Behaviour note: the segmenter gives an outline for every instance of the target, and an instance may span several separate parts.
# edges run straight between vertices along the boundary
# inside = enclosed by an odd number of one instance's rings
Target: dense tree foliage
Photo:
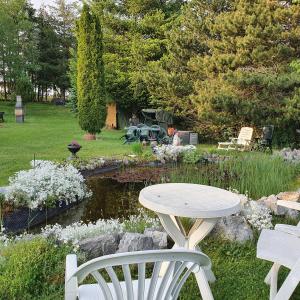
[[[105,86],[102,39],[102,32],[99,17],[92,12],[87,4],[84,4],[78,24],[77,29],[77,80],[78,115],[81,128],[89,133],[94,134],[99,133],[104,125],[106,117],[106,105]]]
[[[15,99],[15,92],[20,92],[25,100],[29,100],[31,93],[32,95],[33,88],[30,79],[38,68],[36,57],[37,51],[37,33],[34,24],[34,13],[32,7],[24,0],[0,0],[0,73],[3,89],[3,96],[7,101],[11,97]]]
[[[214,0],[212,1],[191,1],[186,5],[181,14],[174,23],[168,37],[168,53],[159,61],[148,65],[148,71],[145,75],[148,89],[153,102],[168,109],[173,109],[175,113],[180,114],[199,132],[203,138],[220,138],[238,131],[242,124],[257,127],[270,123],[277,126],[276,132],[283,138],[291,141],[296,128],[300,128],[299,99],[300,76],[295,70],[295,63],[300,55],[300,6],[289,2],[260,0]]]
[[[119,106],[132,112],[135,112],[143,107],[149,106],[150,94],[144,78],[147,65],[151,62],[160,60],[166,52],[166,32],[173,19],[178,16],[183,1],[178,0],[168,1],[131,1],[125,0],[119,1],[110,0],[106,1],[94,1],[94,8],[101,16],[103,20],[104,44],[104,59],[106,66],[106,73],[107,91],[110,98],[118,103]]]
[[[77,15],[76,4],[69,4],[64,0],[56,0],[51,8],[42,7],[37,13],[28,0],[0,0],[0,82],[2,82],[1,95],[5,100],[14,99],[16,94],[21,94],[23,100],[31,101],[36,100],[47,100],[47,91],[50,89],[65,97],[65,92],[70,86],[68,75],[68,60],[70,56],[69,51],[75,44],[73,29]]]
[[[103,59],[105,67],[106,101],[115,101],[122,110],[130,114],[150,106],[163,108],[174,113],[179,118],[182,127],[196,130],[203,139],[221,139],[236,133],[243,124],[258,128],[267,123],[277,126],[275,132],[280,137],[279,142],[285,143],[294,139],[295,129],[300,127],[300,5],[298,0],[189,0],[88,0],[93,14],[101,20],[103,36]],[[76,42],[73,34],[76,16],[76,7],[68,4],[65,0],[56,0],[54,7],[35,13],[26,0],[0,0],[3,8],[0,12],[0,39],[2,47],[0,51],[0,70],[4,87],[2,91],[6,99],[19,90],[26,91],[29,100],[34,87],[38,94],[38,99],[45,99],[45,91],[49,88],[60,91],[63,97],[68,89],[70,102],[73,110],[77,110],[78,71]]]

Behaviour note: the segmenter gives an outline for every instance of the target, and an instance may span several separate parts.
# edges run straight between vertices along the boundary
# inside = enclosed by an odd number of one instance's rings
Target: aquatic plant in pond
[[[263,196],[266,196],[288,190],[297,177],[300,173],[299,165],[295,164],[291,164],[284,161],[280,157],[257,153],[240,153],[231,157],[230,159],[216,163],[204,165],[185,165],[178,168],[174,168],[170,175],[170,182],[185,182],[209,185],[227,189],[231,188],[237,190],[243,194],[247,193],[253,199],[257,199]]]

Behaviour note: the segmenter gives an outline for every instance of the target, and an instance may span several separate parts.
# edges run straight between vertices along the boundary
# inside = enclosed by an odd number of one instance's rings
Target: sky
[[[40,6],[44,3],[46,5],[53,4],[54,2],[54,0],[30,0],[33,4],[36,9],[40,8]],[[68,0],[68,2],[72,2],[72,0]]]

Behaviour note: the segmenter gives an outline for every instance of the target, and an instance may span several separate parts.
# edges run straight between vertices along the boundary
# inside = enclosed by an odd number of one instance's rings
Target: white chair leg
[[[279,264],[274,263],[271,269],[270,284],[270,300],[273,300],[275,297],[277,293],[277,292],[278,274],[280,266]]]
[[[213,272],[210,267],[208,268],[203,268],[207,279],[209,282],[214,283],[216,280],[216,278]]]
[[[297,261],[297,262],[291,270],[289,274],[282,285],[275,297],[274,300],[289,300],[297,286],[299,282],[300,278],[300,260]]]
[[[203,300],[214,300],[212,293],[210,288],[204,271],[203,268],[199,268],[201,269],[196,273],[195,274],[199,289]]]
[[[272,284],[271,283],[271,276],[274,269],[274,267],[275,269],[277,265],[278,267],[278,271],[280,267],[280,265],[276,263],[275,262],[266,276],[264,280],[264,282],[268,285]]]

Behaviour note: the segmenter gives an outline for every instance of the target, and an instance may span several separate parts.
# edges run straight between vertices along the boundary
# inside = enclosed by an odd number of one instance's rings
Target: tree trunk
[[[5,60],[4,51],[3,49],[2,61],[3,77],[4,94],[4,96],[5,101],[7,101],[7,83],[6,79],[5,66]]]

